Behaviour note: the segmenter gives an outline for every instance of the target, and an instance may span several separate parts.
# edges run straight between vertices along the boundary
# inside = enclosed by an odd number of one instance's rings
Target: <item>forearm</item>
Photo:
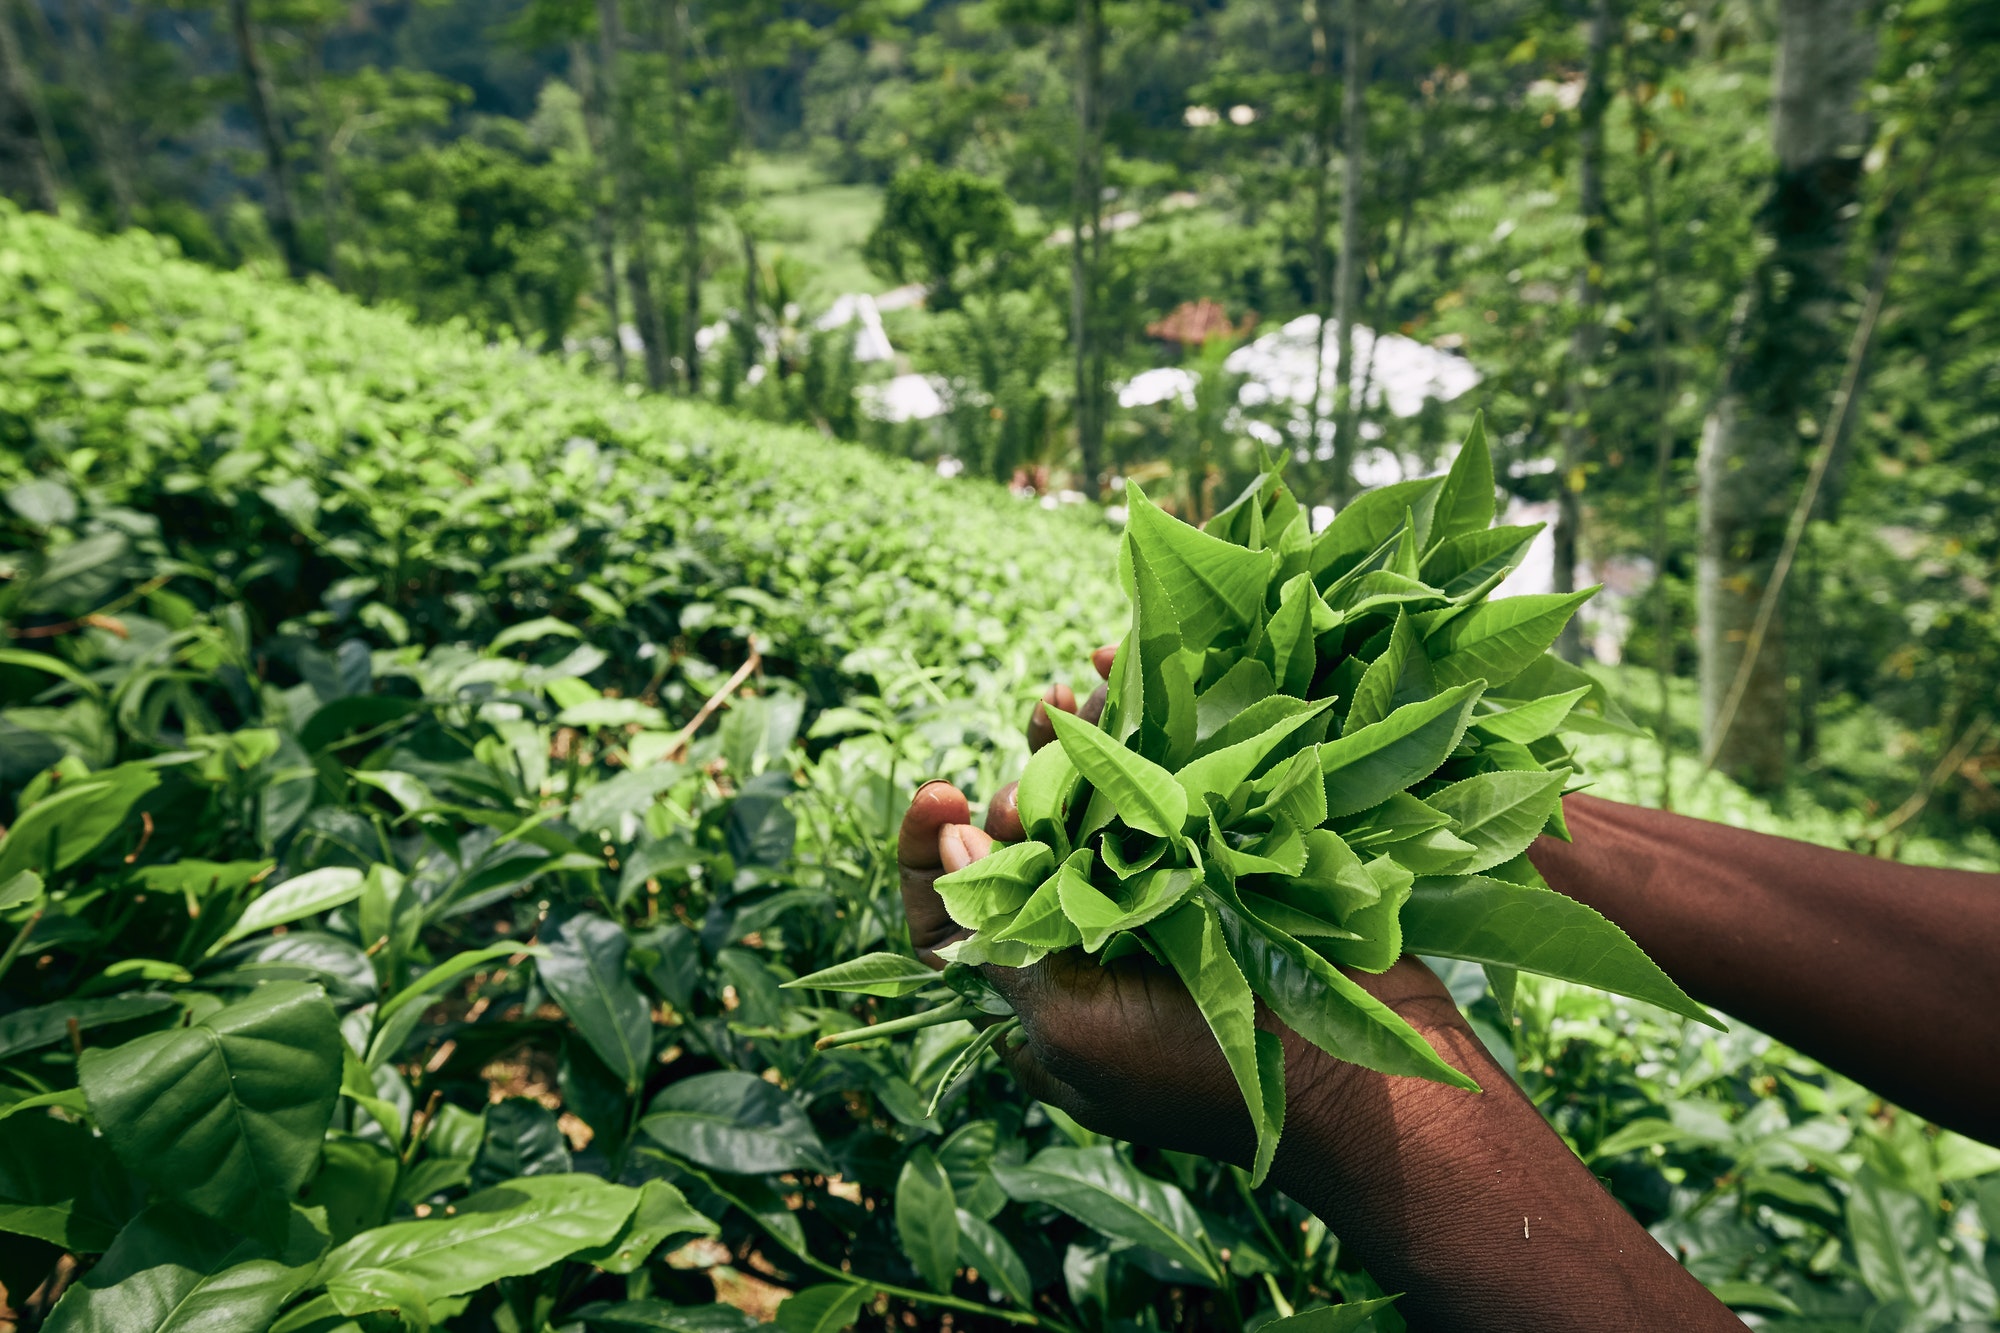
[[[1964,872],[1917,868],[1577,795],[1564,802],[1574,844],[1543,837],[1529,856],[1552,887],[1594,907],[1619,925],[1692,995],[1812,1056],[1903,1106],[1960,1132],[2000,1143],[2000,878]]]
[[[1322,1218],[1388,1291],[1406,1293],[1398,1307],[1415,1330],[1481,1329],[1489,1333],[1608,1333],[1639,1328],[1738,1330],[1743,1326],[1610,1197],[1521,1094],[1441,994],[1389,1001],[1455,1065],[1473,1076],[1485,1091],[1475,1094],[1411,1078],[1394,1078],[1328,1062],[1299,1078],[1273,1179]],[[1311,1065],[1315,1055],[1307,1047],[1293,1058]]]

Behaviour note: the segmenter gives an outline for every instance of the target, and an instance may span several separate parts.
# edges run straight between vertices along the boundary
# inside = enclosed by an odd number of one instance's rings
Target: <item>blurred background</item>
[[[1993,710],[2000,643],[1992,596],[2000,471],[2000,190],[2000,7],[1980,0],[841,0],[404,0],[0,1],[0,186],[17,202],[101,231],[146,227],[204,263],[286,276],[577,361],[641,391],[698,397],[1009,486],[1030,505],[1116,504],[1127,479],[1196,521],[1228,501],[1271,449],[1323,515],[1362,488],[1437,468],[1483,409],[1516,521],[1550,525],[1510,590],[1605,585],[1564,652],[1602,664],[1662,743],[1631,748],[1608,779],[1622,794],[1670,804],[1712,767],[1867,851],[1932,836],[1987,861],[2000,820]]]

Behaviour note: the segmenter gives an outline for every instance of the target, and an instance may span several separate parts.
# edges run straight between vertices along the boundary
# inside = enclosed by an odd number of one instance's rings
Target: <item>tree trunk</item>
[[[1668,516],[1672,495],[1672,467],[1675,437],[1672,417],[1674,370],[1670,348],[1670,322],[1665,290],[1666,260],[1657,200],[1656,155],[1646,101],[1628,64],[1634,127],[1639,157],[1638,172],[1648,253],[1648,296],[1656,406],[1651,551],[1654,574],[1653,600],[1657,702],[1656,735],[1660,749],[1661,775],[1660,808],[1672,809],[1670,682],[1674,667],[1673,618],[1666,579],[1669,549]]]
[[[0,90],[5,96],[5,107],[0,109],[0,147],[8,147],[25,162],[37,208],[54,215],[61,215],[60,151],[32,72],[26,64],[8,0],[0,0]]]
[[[1865,125],[1858,103],[1874,54],[1873,36],[1862,24],[1863,0],[1782,0],[1772,125],[1778,167],[1762,224],[1771,242],[1738,306],[1720,391],[1704,426],[1700,452],[1700,646],[1705,745],[1722,771],[1756,786],[1774,787],[1785,777],[1787,661],[1782,607],[1772,619],[1732,718],[1723,715],[1784,536],[1801,452],[1799,421],[1819,418],[1825,374],[1841,359],[1836,323],[1840,272],[1852,206],[1857,198]]]
[[[648,384],[655,391],[665,390],[668,380],[665,341],[660,335],[659,313],[654,300],[643,204],[632,169],[631,110],[624,92],[619,52],[623,42],[623,28],[617,0],[597,0],[603,69],[602,79],[610,129],[613,199],[618,229],[624,233],[627,282],[630,288]]]
[[[1557,523],[1554,530],[1554,591],[1567,593],[1577,588],[1585,461],[1589,437],[1591,385],[1604,341],[1601,309],[1607,223],[1604,183],[1604,119],[1609,100],[1609,57],[1615,17],[1613,0],[1595,0],[1589,31],[1586,79],[1579,106],[1578,153],[1579,211],[1583,225],[1582,260],[1576,275],[1577,322],[1570,352],[1565,423],[1561,433]],[[1579,661],[1584,653],[1579,618],[1571,618],[1557,641],[1557,652],[1568,661]]]
[[[1310,24],[1313,58],[1311,70],[1315,105],[1312,163],[1313,185],[1312,243],[1314,270],[1314,373],[1308,419],[1307,449],[1315,460],[1323,444],[1325,357],[1328,328],[1332,316],[1333,290],[1332,252],[1328,244],[1329,181],[1334,123],[1332,89],[1331,41],[1325,11],[1331,0],[1307,0],[1307,17]]]
[[[106,84],[106,44],[91,37],[91,26],[79,0],[65,0],[64,15],[73,69],[72,76],[83,94],[87,117],[86,128],[111,197],[116,225],[120,231],[130,226],[137,207],[128,134]]]
[[[615,376],[621,383],[627,378],[628,366],[623,340],[621,307],[616,250],[616,224],[607,198],[608,182],[605,116],[600,85],[591,68],[588,51],[583,41],[570,42],[571,75],[580,95],[587,139],[592,157],[592,225],[603,290]]]
[[[1101,223],[1101,184],[1098,99],[1101,70],[1102,0],[1079,0],[1077,11],[1077,144],[1072,196],[1071,277],[1071,328],[1078,449],[1084,492],[1096,499],[1102,487],[1101,378],[1094,346],[1097,334],[1096,283],[1097,234]]]
[[[324,49],[325,36],[322,29],[314,34],[307,64],[308,90],[314,113],[314,146],[320,167],[322,228],[326,273],[335,286],[343,286],[340,249],[344,236],[345,207],[344,182],[332,144],[332,123],[323,95]]]
[[[700,223],[701,201],[699,171],[689,130],[690,108],[686,94],[685,49],[688,36],[685,10],[679,0],[670,0],[666,7],[667,29],[665,40],[677,160],[681,181],[681,240],[683,271],[683,307],[680,328],[683,388],[690,396],[700,390],[699,333],[701,314],[702,245]]]
[[[271,194],[267,210],[271,229],[283,254],[291,277],[303,278],[306,268],[298,226],[291,172],[275,93],[252,27],[247,0],[229,0],[229,11],[248,101],[264,147],[270,181]]]
[[[1367,121],[1365,95],[1367,64],[1364,0],[1348,0],[1344,43],[1343,146],[1341,208],[1341,240],[1335,282],[1335,308],[1337,363],[1335,379],[1335,423],[1332,489],[1336,506],[1345,505],[1352,491],[1352,466],[1356,451],[1356,429],[1360,407],[1353,392],[1354,366],[1354,331],[1362,263],[1361,194],[1365,166]]]

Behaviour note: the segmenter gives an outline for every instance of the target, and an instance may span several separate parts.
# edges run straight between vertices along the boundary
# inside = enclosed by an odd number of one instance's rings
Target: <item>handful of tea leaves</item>
[[[825,1039],[832,1046],[1006,1008],[975,965],[1029,966],[1055,950],[1080,948],[1106,960],[1141,950],[1179,974],[1212,1028],[1257,1126],[1256,1180],[1267,1172],[1282,1128],[1284,1078],[1279,1040],[1255,1027],[1255,997],[1295,1031],[1332,1055],[1379,1071],[1474,1087],[1412,1028],[1338,969],[1382,972],[1406,951],[1480,962],[1505,1010],[1519,969],[1591,984],[1713,1023],[1614,923],[1544,885],[1524,851],[1545,830],[1566,838],[1559,799],[1577,771],[1562,733],[1631,728],[1597,683],[1547,650],[1591,591],[1491,599],[1540,527],[1494,527],[1494,480],[1483,428],[1478,422],[1447,475],[1388,486],[1359,497],[1318,534],[1273,469],[1200,530],[1169,516],[1132,486],[1119,574],[1132,608],[1099,725],[1051,710],[1057,741],[1033,755],[1017,788],[1026,838],[936,881],[949,916],[973,934],[939,951],[954,964],[941,975],[899,955],[871,954],[790,984],[891,997],[928,990],[949,1004]],[[989,1026],[947,1073],[938,1095],[995,1040],[1005,1024]]]

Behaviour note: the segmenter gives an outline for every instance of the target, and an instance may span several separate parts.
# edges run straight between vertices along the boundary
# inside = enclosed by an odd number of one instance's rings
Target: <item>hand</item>
[[[1135,1142],[1248,1164],[1254,1147],[1254,1127],[1212,1033],[1177,975],[1141,954],[1105,964],[1070,950],[1025,969],[983,969],[1022,1019],[1021,1035],[1003,1049],[1011,1069],[1030,1095],[1059,1107],[1091,1130]],[[933,782],[916,792],[898,838],[901,885],[914,948],[924,962],[942,967],[934,950],[969,933],[949,918],[933,886],[938,876],[985,856],[997,842],[1022,838],[1012,783],[994,796],[984,832],[970,824],[967,798],[946,782]],[[1322,1107],[1354,1077],[1377,1077],[1338,1062],[1288,1031],[1260,1006],[1260,1025],[1282,1036],[1286,1050],[1289,1120]],[[1463,1024],[1446,990],[1421,962],[1407,958],[1382,976],[1356,978],[1398,1009],[1420,1008],[1427,1023]],[[1054,706],[1094,721],[1103,709],[1103,686],[1078,710],[1073,692],[1059,684],[1043,696],[1028,727],[1031,748],[1038,749],[1055,738],[1045,710]],[[1114,650],[1105,648],[1092,657],[1100,676],[1108,676]]]
[[[1741,1324],[1607,1195],[1483,1047],[1436,976],[1407,956],[1381,975],[1351,974],[1485,1089],[1482,1095],[1419,1079],[1384,1076],[1328,1057],[1259,1010],[1259,1023],[1285,1042],[1286,1122],[1271,1177],[1274,1184],[1322,1218],[1387,1290],[1407,1293],[1398,1308],[1413,1331],[1480,1329],[1488,1333],[1606,1333],[1633,1328],[1740,1329]],[[1018,1012],[1023,1027],[1002,1052],[1026,1091],[1097,1131],[1137,1143],[1248,1164],[1255,1143],[1249,1116],[1208,1027],[1176,975],[1138,954],[1109,965],[1069,950],[1024,969],[983,969]],[[1022,835],[1010,787],[995,795],[984,832],[970,825],[967,798],[946,782],[932,782],[916,792],[899,834],[901,885],[913,946],[934,968],[938,946],[966,934],[945,911],[934,881]],[[1075,709],[1074,694],[1057,686],[1038,707],[1028,735],[1035,748],[1054,739],[1046,708]],[[1101,689],[1078,711],[1093,720],[1103,707]],[[1093,660],[1108,676],[1111,652],[1102,649]]]

